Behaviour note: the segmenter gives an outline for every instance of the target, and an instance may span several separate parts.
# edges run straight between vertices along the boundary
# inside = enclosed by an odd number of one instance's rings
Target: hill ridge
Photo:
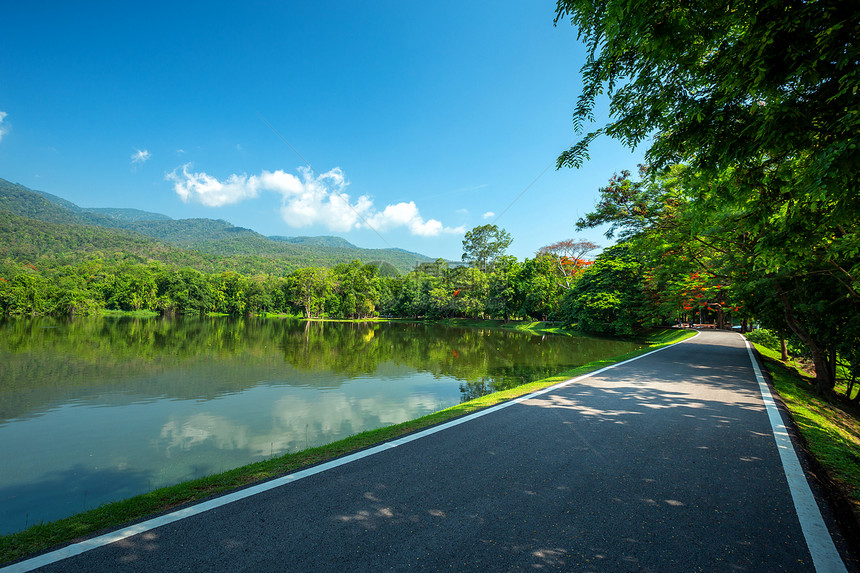
[[[39,227],[43,234],[64,235],[63,227],[89,226],[120,233],[116,241],[109,240],[109,235],[98,234],[98,241],[121,244],[130,237],[135,237],[135,249],[162,251],[167,247],[177,250],[193,251],[204,256],[223,258],[240,257],[252,257],[277,260],[289,267],[318,266],[329,267],[357,259],[366,262],[387,262],[402,272],[409,272],[416,264],[436,260],[425,255],[400,249],[368,249],[357,247],[345,239],[333,236],[305,237],[265,236],[251,229],[236,226],[223,219],[196,218],[174,219],[166,215],[137,209],[103,207],[95,208],[84,208],[58,196],[42,191],[30,189],[23,185],[0,178],[0,210],[17,217],[5,219],[6,231],[14,235],[4,238],[2,251],[37,254],[33,249],[14,245],[14,236],[24,236],[22,227],[27,225],[26,220],[39,221],[52,225]],[[140,240],[147,239],[157,244],[144,248]],[[46,246],[39,256],[52,255],[51,247]],[[42,245],[60,245],[62,241],[42,241]]]

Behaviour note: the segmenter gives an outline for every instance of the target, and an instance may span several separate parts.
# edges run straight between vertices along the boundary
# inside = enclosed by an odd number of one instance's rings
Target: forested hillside
[[[164,221],[171,220],[171,218],[162,214],[144,211],[136,209],[126,208],[90,208],[90,212],[107,216],[118,221],[126,221],[132,223],[143,221]]]
[[[76,260],[88,253],[126,253],[148,259],[188,266],[207,272],[230,269],[246,273],[284,273],[303,266],[331,267],[357,259],[366,262],[378,261],[390,264],[401,272],[407,272],[417,264],[432,261],[429,257],[397,249],[361,249],[342,239],[334,237],[266,237],[249,229],[234,226],[227,221],[207,219],[190,219],[174,220],[165,215],[133,209],[99,208],[83,208],[61,198],[0,179],[0,208],[4,235],[0,241],[0,256],[20,262],[34,263],[46,259]]]
[[[107,262],[133,261],[142,263],[153,261],[184,267],[189,267],[202,272],[212,273],[227,270],[249,274],[263,273],[272,274],[286,274],[297,266],[288,260],[254,255],[233,256],[227,257],[180,249],[130,231],[102,228],[95,226],[51,223],[19,216],[0,210],[0,277],[10,280],[21,267],[37,268],[47,272],[60,266],[75,265],[96,259]]]
[[[89,212],[69,202],[50,194],[31,190],[23,186],[0,179],[0,210],[14,214],[47,222],[61,224],[75,224],[94,225],[112,228],[119,227],[119,222],[106,215]]]

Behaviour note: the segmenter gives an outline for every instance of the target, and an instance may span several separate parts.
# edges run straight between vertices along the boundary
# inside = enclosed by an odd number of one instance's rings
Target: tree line
[[[245,274],[231,270],[209,273],[156,261],[90,260],[72,265],[38,265],[5,261],[0,279],[0,313],[7,315],[46,315],[67,316],[96,314],[105,310],[154,311],[164,315],[195,315],[217,313],[232,315],[285,314],[309,318],[360,319],[382,316],[438,319],[451,317],[546,320],[554,316],[563,294],[588,263],[581,257],[597,246],[583,241],[575,245],[580,250],[549,246],[532,259],[519,260],[503,253],[511,241],[509,234],[495,226],[486,225],[470,231],[464,243],[464,265],[441,260],[420,265],[402,276],[388,263],[364,263],[357,261],[332,267],[304,267],[285,274]]]

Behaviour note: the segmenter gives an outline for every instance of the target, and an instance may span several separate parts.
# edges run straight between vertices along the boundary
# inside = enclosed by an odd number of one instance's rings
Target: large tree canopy
[[[588,47],[588,58],[582,69],[584,85],[574,112],[574,124],[579,131],[594,118],[594,106],[603,93],[610,98],[610,122],[588,133],[558,158],[558,166],[576,167],[587,157],[588,143],[603,133],[634,147],[650,138],[647,157],[651,169],[662,169],[681,162],[706,175],[721,176],[732,169],[733,183],[714,190],[729,208],[745,208],[749,202],[762,202],[757,225],[767,225],[773,232],[763,237],[759,249],[769,270],[776,270],[799,247],[805,254],[812,245],[816,256],[857,291],[860,265],[844,266],[845,258],[855,256],[860,216],[860,151],[857,146],[860,135],[860,3],[835,0],[694,0],[680,4],[663,0],[560,0],[557,5],[557,21],[568,15]]]
[[[806,151],[814,156],[807,166],[820,173],[856,167],[856,141],[860,119],[858,38],[860,34],[860,5],[842,0],[693,0],[684,3],[662,0],[558,0],[556,22],[568,15],[588,48],[588,58],[582,69],[584,85],[573,116],[577,130],[592,119],[597,97],[606,92],[611,98],[611,122],[588,135],[558,158],[558,166],[577,166],[584,158],[589,141],[603,132],[633,147],[654,134],[658,135],[648,152],[649,162],[657,168],[684,161],[716,170],[759,163],[763,156],[785,159]]]

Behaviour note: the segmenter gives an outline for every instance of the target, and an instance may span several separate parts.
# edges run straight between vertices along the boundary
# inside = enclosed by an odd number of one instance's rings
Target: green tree
[[[93,295],[81,282],[70,277],[60,277],[57,283],[57,288],[52,301],[53,314],[72,317],[82,315],[90,315],[98,313],[100,309],[99,304],[94,300]]]
[[[332,303],[333,315],[345,318],[367,318],[373,316],[376,311],[376,306],[380,299],[378,272],[378,267],[371,264],[363,265],[360,261],[356,260],[348,264],[337,265],[331,272],[335,296]]]
[[[22,272],[18,274],[10,281],[4,281],[0,286],[0,303],[5,314],[16,315],[22,315],[26,314],[37,315],[46,313],[49,309],[49,295],[48,291],[50,283],[33,269],[34,272]]]
[[[155,279],[157,267],[148,267],[144,265],[127,263],[117,268],[113,276],[111,292],[107,302],[107,308],[126,310],[153,310],[157,307],[158,289]]]
[[[640,181],[630,181],[628,173],[613,177],[607,187],[603,188],[596,209],[578,222],[580,228],[609,224],[608,237],[617,232],[653,263],[645,275],[651,306],[664,311],[673,305],[683,313],[713,312],[719,325],[728,311],[743,317],[757,316],[767,327],[795,335],[808,348],[815,366],[818,389],[825,393],[834,387],[836,358],[833,352],[841,339],[851,339],[851,318],[860,314],[860,299],[851,295],[851,285],[832,272],[831,264],[814,243],[807,246],[801,257],[801,248],[788,246],[782,254],[768,243],[780,235],[787,246],[797,239],[779,230],[783,213],[770,213],[765,196],[771,187],[763,183],[758,189],[760,200],[741,204],[727,201],[746,180],[733,168],[713,177],[679,166],[663,174],[649,173]],[[825,276],[829,288],[811,288]],[[839,261],[850,267],[851,256],[840,255]]]
[[[516,287],[520,292],[519,299],[521,303],[519,310],[520,315],[539,320],[547,320],[556,309],[563,291],[562,283],[558,282],[556,261],[548,254],[525,260],[517,277]]]
[[[463,242],[463,251],[462,260],[486,272],[506,250],[512,242],[512,237],[508,232],[495,225],[488,224],[475,227],[466,233]]]
[[[248,279],[241,274],[231,271],[225,271],[213,277],[213,293],[215,301],[215,311],[238,316],[246,313],[247,305],[247,301],[246,294],[249,287]]]
[[[604,250],[590,267],[585,270],[581,278],[572,289],[565,291],[558,316],[568,324],[576,324],[579,329],[587,332],[617,335],[631,335],[638,328],[644,325],[650,319],[643,277],[643,265],[629,243],[621,243]]]
[[[258,314],[272,311],[273,307],[272,292],[273,288],[268,276],[261,273],[249,278],[247,283],[246,302],[245,312],[249,314]]]
[[[418,271],[412,271],[397,283],[397,296],[395,305],[392,309],[393,313],[400,316],[418,318],[426,313],[428,302],[424,293],[426,292],[425,285],[427,282],[435,279]]]
[[[860,115],[857,66],[860,58],[860,6],[837,0],[786,3],[782,0],[696,0],[682,4],[665,0],[653,0],[646,5],[628,0],[558,0],[556,22],[568,16],[588,48],[588,56],[582,68],[583,88],[574,112],[574,124],[579,131],[592,119],[597,98],[605,92],[610,98],[611,121],[592,132],[559,157],[559,165],[577,166],[586,155],[589,142],[604,133],[633,147],[657,134],[648,151],[649,163],[658,168],[689,161],[694,168],[718,171],[729,167],[759,165],[761,158],[797,157],[800,152],[812,154],[802,166],[827,181],[842,181],[845,174],[852,175],[856,165],[855,143]],[[840,191],[847,197],[850,189]]]
[[[507,321],[522,307],[522,289],[517,288],[522,270],[522,265],[512,256],[501,256],[496,262],[493,269],[488,278],[488,296],[485,307],[489,315],[494,318],[500,318]]]
[[[461,317],[480,318],[484,316],[486,303],[488,295],[488,282],[487,275],[478,268],[460,266],[453,269],[450,274],[449,288],[452,289],[451,306],[453,313]]]
[[[331,292],[332,286],[328,276],[328,272],[324,269],[307,267],[298,270],[288,275],[289,289],[289,301],[301,309],[305,318],[313,318],[322,316],[326,297]]]

